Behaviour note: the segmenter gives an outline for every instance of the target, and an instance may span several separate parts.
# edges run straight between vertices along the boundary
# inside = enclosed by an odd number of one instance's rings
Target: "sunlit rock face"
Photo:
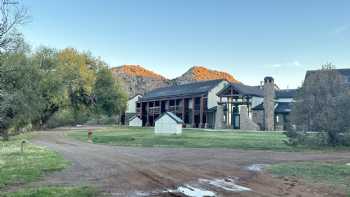
[[[171,85],[179,85],[193,82],[198,81],[220,79],[224,79],[230,82],[239,83],[231,74],[224,72],[209,69],[202,66],[196,66],[192,67],[186,72],[180,76],[170,80],[159,74],[145,68],[139,65],[122,65],[124,66],[115,67],[111,68],[113,75],[123,83],[124,90],[128,93],[129,97],[132,97],[138,94],[142,95],[146,92],[150,91],[154,89]]]
[[[123,83],[123,87],[126,92],[128,93],[129,97],[132,97],[138,94],[139,94],[143,95],[144,93],[160,87],[163,87],[169,85],[169,80],[162,76],[152,71],[148,70],[144,68],[139,65],[122,65],[124,66],[116,67],[112,68],[113,75]]]
[[[179,84],[185,84],[190,82],[206,80],[223,79],[233,83],[238,83],[239,81],[234,78],[231,74],[225,72],[213,70],[207,68],[202,66],[194,66],[189,69],[189,70],[179,77],[176,78],[171,81],[175,84],[181,85]]]

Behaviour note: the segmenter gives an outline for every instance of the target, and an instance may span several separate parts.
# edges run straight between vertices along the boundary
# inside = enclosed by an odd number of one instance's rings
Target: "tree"
[[[337,71],[332,64],[326,64],[321,70],[314,72],[309,72],[299,92],[291,114],[292,120],[292,124],[296,125],[296,130],[309,131],[315,131],[324,133],[326,135],[319,135],[327,137],[325,138],[326,143],[333,145],[341,144],[344,133],[350,129],[350,113],[348,109],[350,109],[350,95],[349,86],[345,84],[345,79]],[[289,136],[293,136],[290,132]]]
[[[59,63],[57,56],[57,51],[46,47],[41,47],[33,54],[32,59],[31,57],[33,66],[39,67],[40,73],[40,79],[39,84],[40,86],[39,93],[42,98],[42,110],[39,117],[33,124],[38,128],[45,127],[47,121],[62,107],[63,107],[66,102],[65,90],[64,85],[61,74],[57,72],[57,68]]]
[[[1,0],[0,3],[0,53],[8,52],[9,51],[15,50],[20,47],[18,46],[22,44],[23,44],[22,35],[18,32],[17,28],[22,25],[27,21],[29,17],[27,9],[21,6],[16,2],[11,2],[7,0]]]
[[[96,74],[96,70],[105,64],[101,61],[92,57],[89,53],[80,53],[75,49],[71,48],[67,48],[62,50],[58,52],[58,62],[57,73],[61,75],[65,86],[67,96],[68,95],[70,106],[73,110],[75,120],[77,120],[80,112],[86,110],[90,108],[94,102],[92,95],[92,91],[95,81]]]
[[[8,140],[9,137],[8,132],[12,127],[15,130],[31,123],[31,121],[38,117],[41,111],[41,105],[42,101],[40,95],[38,94],[39,90],[39,86],[40,74],[38,68],[32,65],[30,61],[26,56],[25,52],[18,52],[14,53],[1,54],[0,59],[0,87],[1,92],[0,99],[0,132],[4,140]]]
[[[102,67],[104,68],[99,69],[96,76],[96,81],[94,87],[94,94],[96,102],[96,111],[100,114],[104,114],[110,117],[113,115],[117,115],[124,111],[126,107],[127,97],[126,93],[122,89],[119,82],[113,77],[111,70],[106,67]]]

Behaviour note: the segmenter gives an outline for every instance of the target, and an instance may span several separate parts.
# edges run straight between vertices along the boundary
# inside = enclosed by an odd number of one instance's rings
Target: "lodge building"
[[[288,117],[296,90],[277,90],[273,77],[265,77],[263,85],[257,86],[250,86],[239,83],[231,83],[225,80],[217,79],[219,80],[199,81],[182,85],[177,85],[159,88],[146,93],[143,95],[137,95],[129,100],[126,115],[126,119],[135,115],[141,119],[143,126],[154,126],[157,118],[166,112],[171,112],[183,120],[183,127],[190,128],[232,129],[253,130],[284,130],[288,121]]]

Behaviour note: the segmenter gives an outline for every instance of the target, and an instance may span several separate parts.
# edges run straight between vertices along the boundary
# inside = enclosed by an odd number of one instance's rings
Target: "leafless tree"
[[[21,34],[18,30],[18,27],[28,22],[29,18],[28,10],[26,8],[19,4],[19,2],[8,0],[0,0],[0,53],[4,53],[4,52],[13,50],[19,47],[19,46],[22,42],[22,38]]]
[[[350,93],[349,86],[346,82],[343,75],[339,74],[332,64],[326,64],[321,70],[308,73],[308,74],[298,95],[291,114],[293,124],[296,124],[298,130],[323,132],[327,138],[328,144],[334,145],[341,144],[345,134],[350,128],[350,114],[349,110],[350,106]]]

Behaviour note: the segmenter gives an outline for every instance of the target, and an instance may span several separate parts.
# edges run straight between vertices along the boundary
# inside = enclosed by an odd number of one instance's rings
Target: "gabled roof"
[[[275,107],[275,113],[290,113],[291,111],[292,105],[291,107],[292,103],[288,102],[280,102],[277,105],[276,109]]]
[[[226,86],[220,91],[216,94],[219,95],[224,94],[225,91],[231,88],[232,88],[237,91],[240,95],[245,96],[252,96],[263,97],[264,95],[262,88],[261,88],[258,86],[251,86],[245,85],[241,83],[230,83],[230,84]]]
[[[174,113],[170,112],[166,112],[164,113],[158,117],[155,121],[155,122],[161,118],[165,115],[169,116],[169,117],[175,121],[177,122],[175,123],[182,124],[184,123],[182,119],[175,115]]]
[[[137,94],[133,96],[128,98],[128,100],[131,100],[135,98],[136,97],[141,96],[142,98],[142,95],[141,94]]]
[[[252,108],[252,110],[264,110],[263,103],[263,102],[259,104]]]
[[[283,89],[281,90],[276,90],[276,98],[293,98],[295,97],[297,93],[297,89]]]
[[[289,113],[291,112],[292,104],[291,102],[278,102],[275,108],[274,112],[277,113]],[[255,111],[265,110],[264,109],[263,102],[258,105],[251,109]]]
[[[131,121],[135,119],[135,118],[139,118],[140,119],[137,115],[133,115],[133,116],[129,118],[129,121]]]
[[[175,97],[188,96],[202,94],[206,94],[212,89],[217,86],[220,82],[225,81],[226,80],[219,79],[217,80],[200,81],[196,82],[187,84],[164,87],[153,90],[145,94],[142,98],[143,101],[171,97]]]

